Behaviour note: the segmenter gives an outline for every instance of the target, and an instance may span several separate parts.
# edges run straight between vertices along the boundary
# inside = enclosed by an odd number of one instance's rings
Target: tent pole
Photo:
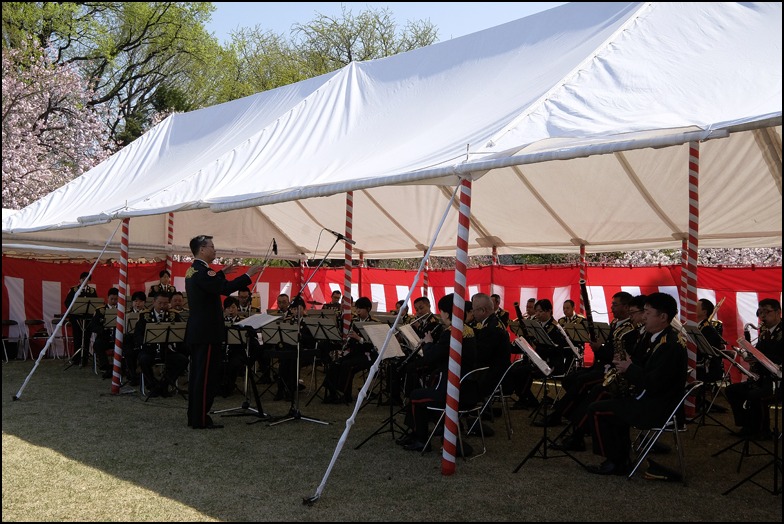
[[[52,331],[44,347],[39,354],[32,369],[25,379],[22,385],[16,394],[12,396],[12,400],[18,400],[29,381],[39,365],[44,356],[53,342],[56,333],[61,332],[62,326],[67,319],[75,301],[73,301],[66,309],[57,325]],[[91,276],[121,224],[121,222],[107,240],[103,248],[90,269],[88,278],[84,279],[77,290],[75,296],[79,296],[82,290],[87,284],[89,280],[89,276]]]
[[[167,229],[167,249],[166,269],[171,276],[173,273],[173,256],[172,252],[173,244],[174,216],[173,212],[168,212]]]
[[[114,349],[111,394],[116,395],[120,393],[120,385],[122,374],[122,360],[125,320],[125,310],[127,298],[128,264],[129,218],[124,218],[121,224],[121,246],[119,292],[115,331],[115,345]],[[167,263],[171,262],[170,255],[167,259]]]
[[[320,484],[313,496],[303,498],[303,504],[310,505],[316,502],[320,497],[326,485],[327,480],[347,439],[349,432],[364,401],[371,384],[377,373],[384,356],[390,338],[396,330],[401,318],[404,308],[400,308],[393,324],[389,331],[377,358],[368,372],[367,378],[358,395],[352,414],[346,421],[345,428],[339,440],[329,464]],[[438,236],[451,209],[460,186],[457,186],[446,206],[444,213],[432,238],[428,248],[408,291],[405,302],[409,303],[418,283],[433,246],[436,244]]]
[[[452,475],[455,471],[455,460],[457,451],[458,415],[459,404],[464,315],[466,288],[466,277],[468,258],[467,252],[470,223],[471,191],[471,180],[466,178],[460,180],[460,194],[459,215],[455,267],[454,300],[453,304],[448,373],[447,393],[445,411],[442,461],[441,470],[443,475]]]
[[[693,140],[689,145],[689,160],[688,164],[689,174],[689,223],[686,272],[686,294],[684,319],[696,323],[697,283],[697,271],[699,224],[699,142]],[[688,359],[688,364],[690,371],[689,382],[696,380],[696,347],[690,341],[687,345]],[[696,402],[695,396],[691,396],[686,399],[685,406],[685,413],[688,418],[693,418],[696,414]]]
[[[580,281],[587,281],[586,276],[587,271],[586,264],[586,247],[584,243],[580,243],[580,248],[579,274]],[[580,313],[585,316],[585,306],[582,300],[580,302]]]
[[[345,249],[344,268],[344,283],[342,317],[343,321],[343,336],[344,341],[348,335],[350,328],[352,316],[352,298],[351,294],[352,272],[352,242],[344,242]],[[346,239],[351,240],[353,232],[353,191],[346,192],[346,214],[345,235]]]
[[[423,276],[422,296],[427,298],[429,294],[429,255],[428,257],[429,250],[425,250],[423,254],[424,269]]]

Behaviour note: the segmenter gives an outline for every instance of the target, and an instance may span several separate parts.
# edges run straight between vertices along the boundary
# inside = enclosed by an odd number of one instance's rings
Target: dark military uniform
[[[352,390],[354,377],[359,372],[365,369],[369,369],[379,355],[371,341],[358,341],[349,337],[346,349],[347,353],[340,357],[329,369],[326,383],[327,391],[326,403],[345,402],[351,402],[353,398]],[[352,329],[356,334],[362,335],[357,326],[363,322],[378,322],[370,315],[362,321],[356,315],[352,320]]]
[[[477,322],[473,326],[476,348],[476,367],[490,367],[480,386],[480,393],[484,396],[490,394],[510,364],[512,348],[508,331],[496,314],[492,314],[482,322]]]
[[[649,334],[641,340],[636,356],[644,360],[644,364],[640,365],[632,361],[623,377],[633,386],[638,394],[632,397],[598,401],[591,404],[588,409],[589,424],[593,432],[593,452],[608,459],[621,468],[629,464],[631,448],[630,427],[650,428],[663,423],[680,401],[683,395],[688,373],[687,366],[688,361],[685,343],[676,330],[668,325],[654,341]]]
[[[188,319],[185,339],[190,351],[190,367],[187,424],[195,429],[209,427],[213,424],[207,414],[211,409],[217,389],[225,327],[221,295],[227,296],[236,291],[251,284],[251,278],[246,274],[231,281],[227,280],[223,272],[212,270],[206,262],[196,258],[186,274],[185,280],[190,312]]]
[[[188,364],[188,357],[182,343],[168,344],[165,348],[164,344],[146,344],[144,340],[146,325],[164,323],[183,322],[179,314],[168,311],[157,312],[153,310],[142,313],[135,329],[138,353],[138,362],[144,377],[145,383],[153,396],[169,396],[169,385],[175,385],[178,377],[184,372]],[[165,372],[163,380],[159,381],[154,377],[153,366],[159,363],[165,364]]]
[[[90,340],[85,341],[85,333],[89,338],[89,330],[86,334],[82,327],[82,323],[87,322],[90,317],[86,317],[79,315],[69,315],[69,320],[72,329],[74,344],[74,351],[78,350],[79,348],[86,348]],[[87,298],[97,298],[97,294],[96,290],[88,285],[85,285],[78,297]],[[76,297],[79,286],[77,285],[70,289],[64,302],[66,309],[68,308]],[[83,365],[87,362],[87,351],[84,349],[80,355],[80,360]]]
[[[90,332],[97,334],[93,346],[93,350],[96,361],[100,370],[104,371],[104,378],[109,378],[111,375],[111,368],[109,364],[107,353],[109,350],[113,350],[115,343],[115,327],[104,327],[105,321],[106,310],[116,310],[116,308],[111,308],[108,306],[104,306],[97,309],[88,327]]]
[[[781,397],[781,389],[774,390],[774,379],[766,368],[761,364],[755,361],[750,366],[750,371],[758,376],[757,380],[749,380],[727,386],[725,391],[734,416],[735,425],[742,427],[741,433],[753,435],[768,431],[770,427],[768,403],[774,398],[774,393]],[[761,330],[756,348],[775,364],[782,366],[782,321],[772,328]]]

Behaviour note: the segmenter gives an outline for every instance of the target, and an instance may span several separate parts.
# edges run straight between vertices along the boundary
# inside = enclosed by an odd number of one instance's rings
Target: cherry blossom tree
[[[27,45],[13,49],[2,49],[2,201],[5,208],[20,209],[64,184],[104,160],[111,152],[105,136],[105,126],[96,110],[86,105],[93,95],[73,66],[54,64],[46,50],[39,47],[33,39]]]

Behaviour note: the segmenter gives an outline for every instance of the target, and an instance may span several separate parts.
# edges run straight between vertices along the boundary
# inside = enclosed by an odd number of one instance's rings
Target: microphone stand
[[[317,419],[302,416],[299,407],[299,381],[300,365],[301,313],[297,305],[297,316],[296,320],[298,328],[297,333],[297,353],[295,369],[296,370],[295,377],[294,389],[292,397],[292,403],[288,414],[281,419],[268,425],[271,426],[294,420],[304,420],[325,425],[330,423]],[[302,298],[303,291],[307,288],[307,284],[311,281],[317,272],[323,265],[331,252],[341,239],[346,240],[342,235],[339,235],[307,280],[303,284],[302,288],[291,303],[298,303]]]

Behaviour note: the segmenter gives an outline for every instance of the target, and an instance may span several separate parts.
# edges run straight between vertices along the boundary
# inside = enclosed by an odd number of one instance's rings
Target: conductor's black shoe
[[[630,469],[628,463],[626,463],[619,465],[608,459],[597,466],[593,465],[586,466],[587,470],[592,473],[602,475],[627,475]]]
[[[413,440],[409,443],[404,445],[402,449],[409,451],[419,451],[419,452],[423,451],[428,452],[432,451],[432,446],[428,443],[427,447],[423,442],[417,440]]]
[[[585,451],[586,449],[585,443],[583,437],[578,437],[574,435],[570,435],[562,440],[560,443],[555,443],[551,445],[552,449],[560,451]]]

